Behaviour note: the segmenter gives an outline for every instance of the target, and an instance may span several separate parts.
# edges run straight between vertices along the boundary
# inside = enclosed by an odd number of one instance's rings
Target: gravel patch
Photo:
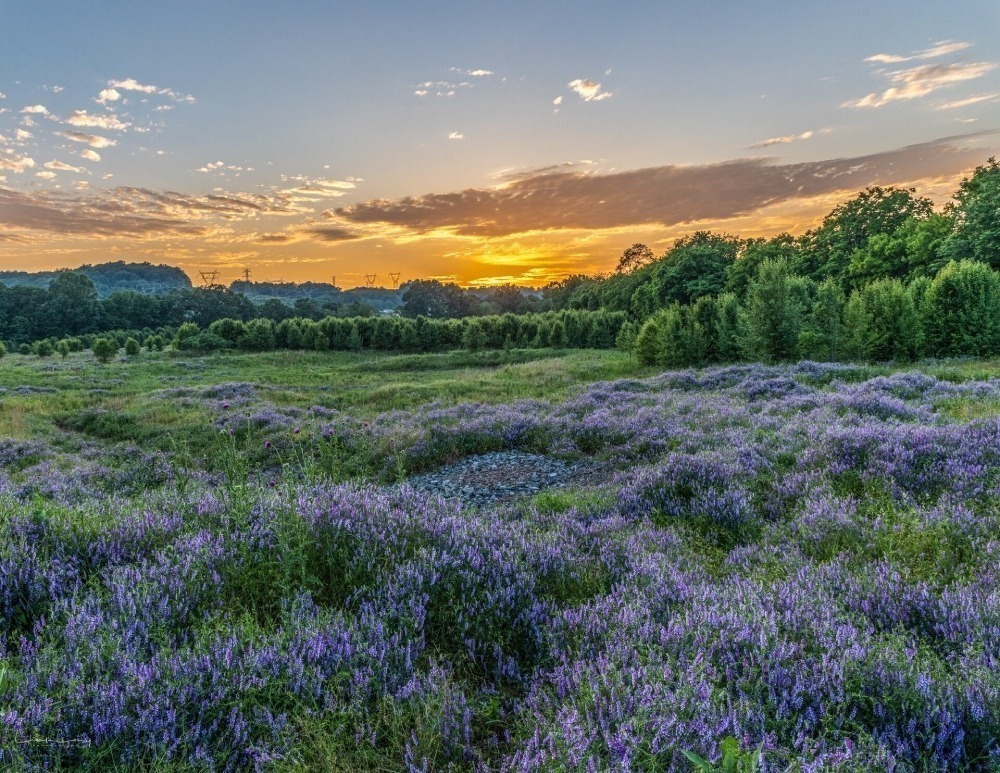
[[[522,496],[529,496],[550,488],[562,489],[571,486],[595,485],[609,478],[613,472],[609,466],[590,460],[570,462],[542,455],[513,451],[503,451],[468,457],[433,471],[408,478],[405,483],[415,488],[449,499],[457,499],[466,505],[477,506],[492,505]]]

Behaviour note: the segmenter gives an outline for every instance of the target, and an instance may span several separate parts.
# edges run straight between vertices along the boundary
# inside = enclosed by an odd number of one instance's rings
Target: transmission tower
[[[216,271],[201,271],[200,276],[205,287],[210,287],[214,286],[219,275],[220,271],[214,270]]]
[[[251,281],[251,268],[244,268],[242,272],[243,277],[245,282],[250,283]]]
[[[378,274],[365,274],[366,284],[367,287],[372,287]]]
[[[337,286],[336,281],[336,275],[334,275],[331,277],[332,281],[331,283],[334,288],[338,287]]]
[[[394,289],[398,289],[399,285],[400,276],[401,276],[400,272],[390,272],[389,275],[391,281]]]

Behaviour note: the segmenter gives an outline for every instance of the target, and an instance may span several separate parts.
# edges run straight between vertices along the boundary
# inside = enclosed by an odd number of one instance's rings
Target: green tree
[[[743,337],[742,324],[743,313],[736,295],[728,292],[719,296],[716,301],[717,317],[717,357],[720,362],[726,363],[739,361],[741,355],[740,343]]]
[[[548,341],[548,345],[553,348],[558,349],[567,347],[568,343],[567,331],[565,322],[561,319],[554,322],[549,330]]]
[[[697,232],[691,236],[677,241],[671,249],[653,268],[653,293],[660,308],[675,302],[686,305],[705,295],[717,295],[725,289],[727,269],[736,259],[742,245],[738,238],[706,232]]]
[[[615,339],[615,345],[618,350],[629,353],[633,353],[638,331],[638,327],[636,323],[632,321],[626,321],[621,327]]]
[[[881,278],[897,278],[906,282],[920,276],[933,277],[947,262],[941,253],[942,246],[951,233],[954,225],[952,217],[934,213],[925,218],[909,217],[893,234],[877,234],[871,237],[865,247],[854,252],[850,259],[849,271],[852,284],[860,286]]]
[[[646,245],[641,243],[635,243],[625,250],[619,260],[616,269],[617,273],[629,273],[649,265],[654,259],[653,250]]]
[[[358,324],[354,322],[351,326],[349,334],[346,343],[348,351],[357,352],[362,350],[363,343]]]
[[[725,290],[735,294],[738,299],[743,299],[761,264],[767,260],[784,260],[790,267],[794,266],[802,248],[801,240],[786,233],[782,233],[770,239],[752,239],[745,241],[737,259],[727,266]]]
[[[946,209],[955,219],[955,229],[942,246],[942,256],[947,259],[980,261],[995,269],[1000,269],[1000,163],[992,156],[985,165],[977,167],[972,176],[962,181],[952,203]]]
[[[54,351],[54,347],[49,339],[41,339],[33,344],[33,353],[40,357],[48,357],[52,355]]]
[[[635,352],[640,363],[647,366],[657,364],[660,358],[660,330],[655,317],[651,317],[644,322],[640,329],[635,342]]]
[[[125,354],[129,357],[137,357],[140,353],[141,348],[139,343],[134,337],[129,337],[126,341],[124,347]]]
[[[867,189],[851,200],[835,208],[824,220],[820,227],[811,234],[808,249],[804,251],[799,269],[818,282],[832,276],[845,289],[850,282],[849,267],[853,254],[868,245],[870,239],[877,235],[892,235],[908,218],[925,219],[932,214],[932,202],[928,199],[914,196],[914,189],[884,188],[876,186]]]
[[[119,349],[119,344],[114,338],[108,337],[96,338],[92,345],[92,350],[96,359],[100,362],[105,364],[111,361],[116,355]]]
[[[57,342],[55,349],[56,351],[64,360],[67,359],[71,351],[71,347],[70,342],[66,339],[62,339]]]
[[[859,359],[876,362],[891,361],[905,361],[915,359],[921,348],[923,335],[922,326],[910,295],[899,280],[887,279],[877,281],[854,292],[848,302],[845,312],[851,336],[854,340],[852,348]]]
[[[928,351],[935,356],[957,356],[961,355],[990,356],[1000,353],[1000,275],[983,263],[971,261],[950,262],[935,278],[926,291],[924,313]]]
[[[59,336],[74,335],[99,329],[100,306],[96,288],[92,280],[84,273],[77,271],[62,271],[50,282],[48,290],[48,299],[45,305],[45,314],[50,333]]]
[[[261,352],[274,350],[276,345],[275,325],[272,320],[264,318],[253,319],[246,323],[246,332],[240,340],[241,348],[250,351]]]
[[[802,324],[800,308],[796,298],[792,295],[790,277],[787,264],[783,261],[766,260],[760,266],[756,276],[748,288],[747,301],[741,325],[742,330],[741,349],[748,359],[772,362],[791,360],[796,356],[798,339]]]
[[[812,307],[806,331],[810,334],[808,347],[800,347],[800,356],[817,361],[837,361],[844,355],[844,312],[846,301],[843,291],[834,279],[828,278],[818,285],[815,302]]]
[[[0,341],[0,360],[8,354],[8,350],[6,346],[3,341]]]

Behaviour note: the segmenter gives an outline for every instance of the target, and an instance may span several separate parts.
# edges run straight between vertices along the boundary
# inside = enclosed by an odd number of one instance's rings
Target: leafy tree
[[[731,293],[724,293],[716,299],[717,321],[716,348],[718,361],[725,363],[737,361],[741,356],[740,342],[743,337],[742,326],[742,310],[735,294]]]
[[[805,333],[810,334],[805,344],[800,337],[800,356],[819,361],[838,361],[844,353],[844,311],[846,299],[838,283],[829,277],[818,286],[815,301],[812,307]]]
[[[941,253],[942,247],[952,231],[954,222],[950,216],[934,213],[923,219],[909,217],[893,234],[877,234],[871,237],[866,246],[854,252],[850,259],[849,270],[851,281],[856,287],[883,278],[897,278],[906,282],[920,276],[933,277],[947,262]]]
[[[49,339],[41,339],[33,344],[33,353],[40,357],[48,357],[52,355],[54,351],[53,345]]]
[[[971,177],[962,181],[952,203],[946,209],[955,219],[955,228],[942,247],[942,256],[948,259],[963,260],[968,259],[983,262],[995,269],[1000,269],[1000,163],[992,156],[985,165],[977,167]]]
[[[243,321],[229,318],[223,318],[214,321],[209,325],[208,330],[212,333],[227,341],[230,346],[238,346],[241,339],[246,333],[246,325]]]
[[[8,350],[6,346],[3,341],[0,341],[0,360],[8,354]]]
[[[725,290],[735,294],[738,299],[743,299],[761,264],[767,260],[783,260],[790,266],[794,266],[802,248],[801,240],[786,233],[782,233],[768,240],[760,238],[747,240],[735,260],[727,266]]]
[[[74,335],[95,330],[98,326],[100,315],[100,308],[96,287],[89,277],[79,271],[62,271],[57,274],[48,286],[48,298],[45,304],[45,314],[50,332],[57,335]]]
[[[899,280],[888,279],[877,281],[854,292],[848,302],[845,312],[854,341],[852,347],[856,358],[875,362],[912,360],[919,354],[923,336],[921,323],[910,295]]]
[[[548,341],[549,346],[557,349],[568,347],[568,341],[566,325],[563,320],[557,320],[551,327],[549,332]]]
[[[240,340],[240,347],[246,350],[260,352],[274,350],[276,343],[274,323],[269,319],[253,319],[246,323],[246,333]]]
[[[114,338],[108,337],[102,337],[95,340],[92,345],[92,349],[95,357],[98,361],[105,364],[111,361],[115,356],[119,349],[119,344]]]
[[[56,351],[64,360],[67,359],[71,351],[71,345],[67,339],[62,339],[57,342],[55,349]]]
[[[617,273],[629,273],[649,265],[654,259],[654,254],[651,248],[644,244],[640,243],[635,243],[625,250],[619,260],[616,269]]]
[[[849,264],[855,251],[865,248],[871,238],[877,235],[892,235],[908,218],[925,219],[932,214],[932,202],[928,199],[914,196],[914,189],[884,188],[876,186],[867,189],[851,200],[835,208],[824,220],[821,226],[811,234],[810,244],[797,267],[818,282],[831,276],[845,288],[849,282]]]
[[[135,338],[129,337],[126,341],[124,347],[125,354],[129,357],[135,357],[139,355],[141,348],[139,343]]]
[[[363,344],[360,332],[359,327],[356,323],[351,326],[346,344],[349,351],[357,352],[361,350]]]
[[[970,261],[950,262],[937,276],[926,291],[924,307],[924,318],[929,352],[936,356],[957,356],[961,355],[990,356],[1000,353],[1000,275],[983,263]]]
[[[173,345],[179,352],[196,348],[194,342],[200,331],[199,326],[193,322],[186,322],[179,326],[173,341]]]
[[[404,316],[411,317],[424,316],[430,318],[460,318],[468,315],[470,311],[470,302],[458,285],[451,283],[446,284],[436,280],[416,280],[403,285],[403,302],[399,312]]]
[[[738,238],[704,232],[699,232],[678,241],[653,269],[653,292],[661,308],[673,303],[688,304],[705,295],[717,295],[725,289],[727,268],[735,261],[741,244]]]

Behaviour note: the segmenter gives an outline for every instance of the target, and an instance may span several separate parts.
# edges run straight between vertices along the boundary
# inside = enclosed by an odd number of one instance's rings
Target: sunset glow
[[[942,206],[967,173],[1000,149],[1000,6],[993,2],[913,3],[896,0],[874,4],[839,1],[812,7],[788,3],[628,4],[559,2],[542,4],[266,3],[0,3],[0,269],[45,270],[117,259],[177,265],[193,276],[210,268],[228,283],[249,267],[255,280],[331,281],[345,287],[362,284],[364,275],[439,278],[475,287],[510,282],[535,286],[572,274],[610,271],[626,245],[642,240],[660,254],[677,238],[703,228],[751,236],[803,232],[844,199],[873,184],[913,187]]]

